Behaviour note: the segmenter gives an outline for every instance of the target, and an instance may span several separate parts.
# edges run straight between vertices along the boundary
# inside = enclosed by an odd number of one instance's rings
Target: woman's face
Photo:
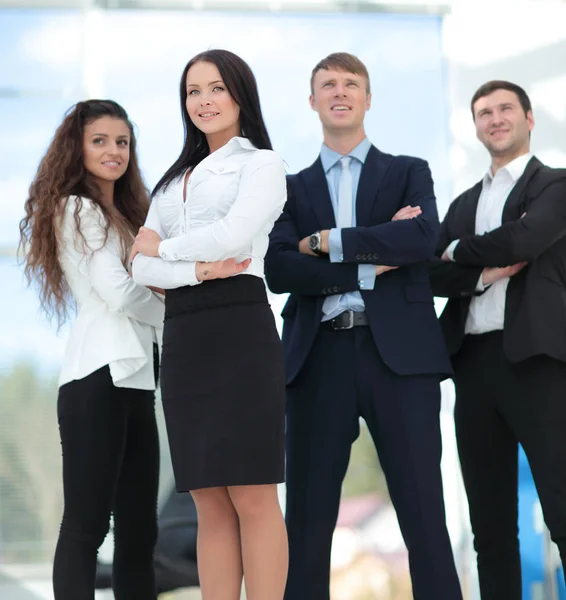
[[[97,179],[103,182],[114,182],[124,175],[129,164],[131,135],[128,125],[121,119],[105,116],[88,123],[85,127],[83,134],[83,157],[85,169]]]
[[[241,134],[240,121],[240,109],[229,93],[216,66],[208,62],[197,62],[188,71],[186,81],[187,96],[186,107],[189,116],[194,125],[207,136],[220,137],[228,140]]]

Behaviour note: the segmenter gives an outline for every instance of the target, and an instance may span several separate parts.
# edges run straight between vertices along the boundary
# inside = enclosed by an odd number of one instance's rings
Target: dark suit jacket
[[[484,267],[509,266],[525,260],[530,264],[511,279],[507,289],[503,338],[505,354],[510,361],[517,362],[538,354],[544,354],[566,362],[566,169],[553,169],[545,166],[533,156],[505,203],[502,218],[502,226],[483,235],[475,235],[476,210],[482,186],[480,182],[459,196],[451,205],[441,226],[437,255],[438,258],[453,240],[460,239],[454,254],[455,263],[446,263],[437,258],[431,264],[431,282],[434,295],[450,298],[440,318],[450,354],[455,354],[462,344],[465,324],[471,299],[475,294],[476,285]]]
[[[383,359],[392,370],[401,375],[433,373],[448,376],[451,370],[435,311],[428,276],[427,260],[434,255],[439,227],[438,217],[430,171],[426,162],[416,158],[384,154],[372,146],[362,169],[356,200],[357,227],[342,229],[344,263],[332,263],[325,257],[314,257],[298,252],[298,241],[318,230],[329,229],[336,226],[326,178],[319,158],[312,166],[288,178],[288,201],[272,232],[265,264],[267,284],[274,293],[291,293],[282,314],[284,321],[283,340],[288,382],[292,382],[300,371],[309,353],[321,322],[323,301],[326,296],[358,290],[358,264],[363,263],[401,267],[377,277],[374,290],[361,291],[375,342]],[[407,205],[420,205],[423,215],[411,220],[390,221],[397,211]]]

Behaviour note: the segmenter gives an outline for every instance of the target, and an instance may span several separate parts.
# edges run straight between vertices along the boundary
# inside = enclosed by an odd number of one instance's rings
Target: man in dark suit
[[[441,321],[453,363],[456,392],[455,420],[461,466],[468,499],[477,558],[482,600],[520,600],[522,592],[517,522],[518,442],[522,445],[529,460],[547,524],[565,562],[566,554],[566,285],[566,170],[546,168],[530,151],[530,137],[534,122],[530,101],[523,88],[506,81],[490,81],[479,88],[472,100],[471,107],[478,137],[491,155],[491,167],[483,179],[453,201],[442,224],[436,260],[430,270],[434,295],[449,297]]]
[[[266,261],[267,282],[274,293],[291,293],[282,315],[284,320],[283,341],[288,380],[287,427],[287,522],[290,550],[290,565],[286,600],[328,600],[331,544],[339,506],[342,482],[348,465],[351,445],[359,433],[359,418],[363,416],[375,443],[409,554],[415,600],[461,600],[461,593],[446,526],[440,466],[441,440],[439,424],[440,380],[452,374],[433,304],[426,261],[434,255],[439,226],[431,175],[425,160],[381,153],[366,139],[363,121],[371,101],[368,72],[361,61],[352,55],[337,52],[322,60],[312,71],[310,103],[323,124],[324,143],[319,157],[313,165],[288,179],[289,200],[272,233]]]

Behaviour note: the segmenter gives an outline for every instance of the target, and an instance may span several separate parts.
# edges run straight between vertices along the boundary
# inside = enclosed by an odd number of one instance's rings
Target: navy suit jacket
[[[321,322],[323,301],[326,296],[358,290],[358,263],[401,267],[376,277],[374,290],[361,290],[375,343],[385,363],[399,375],[436,374],[446,377],[451,375],[451,367],[434,307],[434,301],[429,282],[427,261],[434,256],[439,230],[439,222],[430,170],[426,162],[417,158],[384,154],[372,146],[363,165],[356,198],[357,227],[342,229],[344,263],[332,263],[326,257],[316,257],[300,253],[297,246],[300,240],[316,231],[337,227],[325,175],[319,158],[308,168],[288,178],[288,199],[283,212],[272,230],[265,266],[267,284],[274,293],[291,293],[283,311],[283,341],[288,383],[292,382],[299,373],[311,349]],[[390,221],[397,211],[407,205],[422,207],[422,215],[414,219]]]

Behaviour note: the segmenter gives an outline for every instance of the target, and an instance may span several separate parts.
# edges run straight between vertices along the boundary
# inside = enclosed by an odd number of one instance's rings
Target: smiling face
[[[128,167],[130,156],[130,130],[126,122],[117,118],[106,116],[97,119],[85,125],[83,133],[83,160],[85,168],[98,182],[100,186],[106,188],[109,183],[113,183],[123,176]]]
[[[323,125],[323,129],[329,133],[354,132],[363,128],[363,123],[366,111],[370,109],[371,97],[367,90],[367,82],[364,76],[336,69],[319,69],[313,77],[313,92],[310,98],[311,108],[317,112]]]
[[[240,121],[240,108],[230,95],[217,67],[213,63],[200,61],[194,64],[187,73],[186,82],[187,95],[186,108],[189,116],[194,125],[206,135],[211,150],[224,144],[232,138],[241,134]]]
[[[498,89],[490,94],[480,98],[474,103],[473,110],[477,136],[487,149],[493,158],[504,158],[508,161],[529,151],[530,143],[530,133],[535,125],[532,111],[525,112],[516,93],[505,89]]]

